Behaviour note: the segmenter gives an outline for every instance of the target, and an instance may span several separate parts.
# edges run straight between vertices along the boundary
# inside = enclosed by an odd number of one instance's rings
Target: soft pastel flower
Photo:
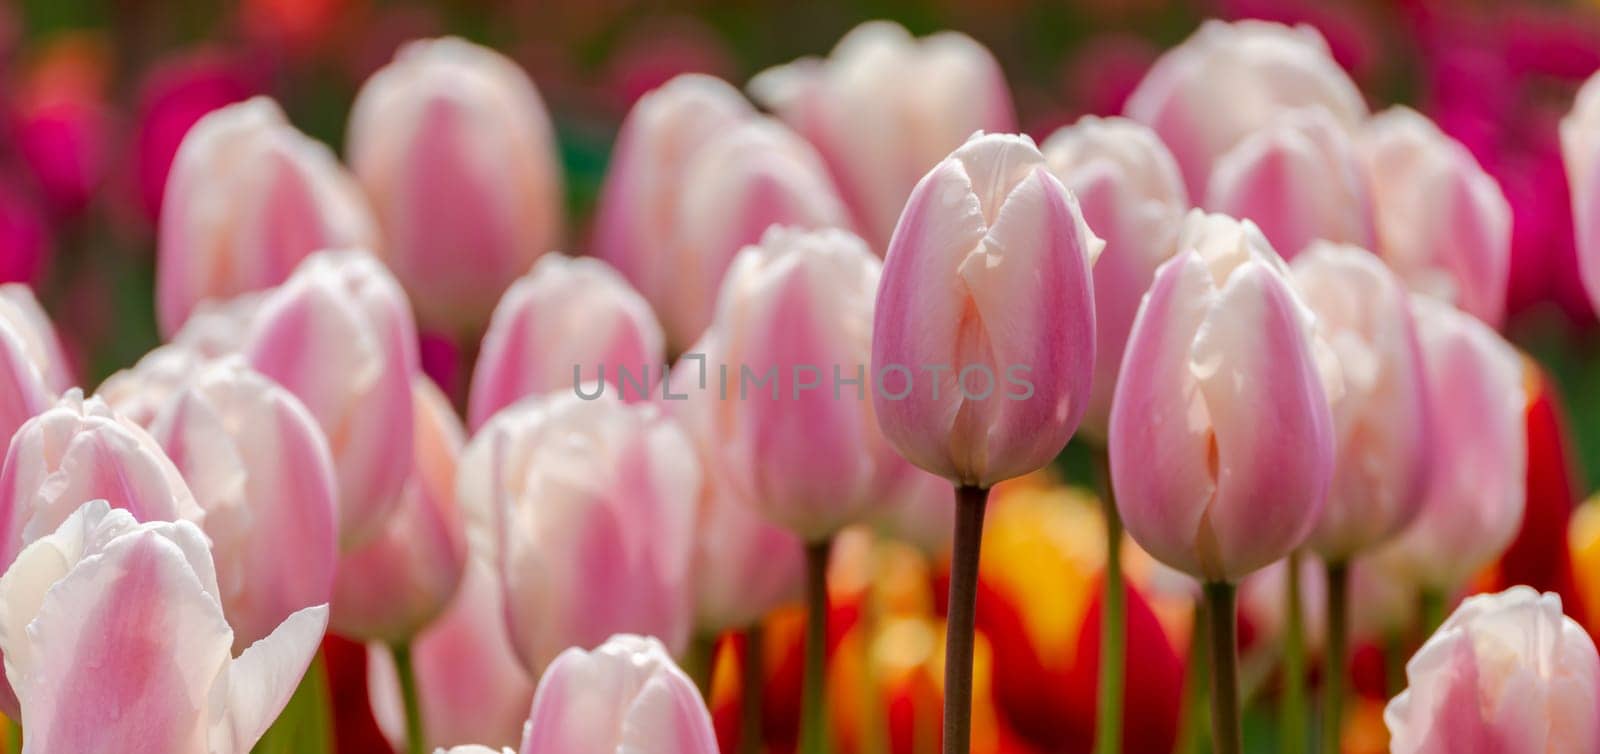
[[[205,115],[224,106],[247,99],[261,89],[260,72],[251,69],[243,60],[207,48],[174,53],[152,65],[140,84],[135,128],[132,137],[132,171],[139,206],[152,222],[159,218],[165,188],[175,156],[187,132]]]
[[[1579,266],[1585,287],[1596,309],[1600,309],[1600,225],[1595,216],[1600,210],[1600,74],[1589,78],[1578,92],[1572,110],[1560,123],[1561,148],[1567,171],[1575,223]]]
[[[707,707],[691,680],[676,666],[661,643],[653,638],[618,634],[591,652],[576,648],[565,650],[551,665],[540,681],[528,722],[520,754],[570,754],[576,752],[599,754],[716,754],[718,748]]]
[[[246,754],[283,709],[317,650],[326,624],[326,605],[302,608],[235,658],[233,634],[224,616],[206,536],[190,522],[137,523],[134,516],[96,499],[75,511],[53,532],[30,544],[0,580],[0,649],[4,650],[6,675],[21,702],[20,723],[28,729],[23,751],[91,754]]]
[[[862,234],[880,255],[886,247],[909,194],[920,178],[975,131],[1008,132],[1015,130],[1015,113],[1002,69],[987,49],[971,38],[958,32],[941,32],[916,40],[900,25],[887,21],[868,21],[844,35],[826,59],[805,58],[764,71],[751,80],[749,90],[757,101],[774,111],[819,150]]]
[[[56,392],[46,381],[43,364],[38,360],[34,343],[28,343],[30,332],[7,317],[9,300],[0,295],[0,435],[8,444],[11,437],[26,421],[48,408],[54,403]]]
[[[41,373],[46,388],[57,393],[63,392],[74,385],[73,370],[54,325],[28,285],[17,283],[0,284],[0,322],[10,326],[11,331],[19,337],[23,352]]]
[[[1086,226],[1075,199],[1050,172],[1043,156],[1027,136],[977,134],[926,175],[913,192],[891,242],[878,291],[872,331],[872,398],[883,433],[913,465],[961,484],[985,486],[1032,471],[1053,460],[1072,435],[1088,403],[1095,356],[1095,318],[1091,268],[1103,244]]]
[[[1600,661],[1593,641],[1573,619],[1563,616],[1560,597],[1519,585],[1499,594],[1480,595],[1467,598],[1406,664],[1407,688],[1390,702],[1383,716],[1391,736],[1390,750],[1396,754],[1583,754],[1600,749]]]
[[[1159,269],[1133,326],[1110,416],[1110,462],[1117,503],[1130,535],[1156,559],[1206,581],[1232,581],[1276,561],[1303,543],[1318,519],[1331,479],[1334,455],[1333,422],[1321,371],[1313,354],[1314,316],[1294,292],[1285,266],[1252,223],[1196,212],[1187,219],[1179,242],[1180,254]]]
[[[1152,130],[1130,119],[1087,116],[1047,138],[1041,149],[1052,171],[1079,201],[1085,221],[1107,244],[1093,268],[1096,325],[1094,375],[1082,429],[1103,439],[1127,337],[1145,291],[1149,288],[1155,269],[1176,252],[1177,231],[1190,202],[1173,156]]]
[[[156,293],[158,318],[163,334],[172,335],[201,300],[226,298],[282,283],[305,256],[322,248],[369,245],[376,241],[376,227],[358,187],[345,172],[331,150],[294,129],[274,101],[259,97],[210,112],[190,129],[179,148],[166,185],[159,226]]]

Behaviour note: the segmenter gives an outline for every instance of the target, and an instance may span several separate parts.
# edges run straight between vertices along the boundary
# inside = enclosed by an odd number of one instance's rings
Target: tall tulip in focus
[[[1015,115],[1004,75],[991,53],[974,39],[956,32],[942,32],[916,40],[903,27],[889,21],[872,21],[859,25],[841,39],[827,59],[805,58],[759,73],[748,85],[753,98],[774,111],[819,150],[853,217],[855,226],[880,255],[885,249],[911,189],[927,171],[976,131],[1007,132],[1015,130]]]
[[[1579,265],[1584,286],[1596,309],[1600,311],[1600,216],[1600,154],[1600,73],[1590,77],[1579,91],[1571,111],[1560,123],[1561,146],[1572,200]]]
[[[57,529],[29,545],[0,580],[0,650],[4,650],[6,675],[21,702],[26,752],[92,754],[246,754],[283,709],[319,647],[327,619],[326,605],[302,608],[236,656],[205,534],[190,522],[137,522],[132,514],[95,499],[70,514]]]
[[[1396,754],[1577,754],[1600,750],[1600,657],[1591,638],[1576,621],[1563,615],[1560,597],[1520,585],[1504,592],[1469,597],[1406,664],[1407,689],[1391,700],[1383,716],[1390,734],[1390,750]]]
[[[501,293],[541,255],[554,248],[561,233],[562,192],[552,124],[533,81],[514,62],[492,50],[454,37],[411,42],[364,84],[353,105],[347,141],[351,166],[370,198],[382,230],[381,254],[415,301],[419,320],[426,327],[475,338]]]
[[[913,464],[955,483],[957,504],[946,653],[944,736],[946,751],[964,754],[970,745],[972,648],[979,547],[988,489],[996,483],[1047,465],[1069,441],[1088,404],[1095,357],[1095,318],[1091,268],[1103,245],[1085,223],[1076,200],[1049,171],[1045,158],[1026,136],[977,134],[928,173],[914,188],[889,246],[874,313],[871,352],[874,408],[885,437]]]
[[[1314,316],[1293,290],[1288,270],[1253,223],[1195,211],[1180,232],[1178,256],[1160,267],[1133,326],[1112,408],[1110,428],[1111,471],[1118,507],[1132,537],[1155,558],[1203,581],[1211,621],[1214,751],[1225,754],[1240,752],[1235,611],[1236,583],[1244,576],[1284,557],[1304,542],[1317,522],[1332,475],[1334,452],[1333,422],[1321,370],[1313,354]]]
[[[169,336],[178,330],[198,303],[208,299],[223,299],[282,283],[307,254],[328,247],[369,246],[378,240],[376,226],[359,188],[327,147],[295,130],[274,101],[260,97],[219,109],[200,119],[183,138],[167,180],[159,224],[156,295],[158,318],[162,333]]]

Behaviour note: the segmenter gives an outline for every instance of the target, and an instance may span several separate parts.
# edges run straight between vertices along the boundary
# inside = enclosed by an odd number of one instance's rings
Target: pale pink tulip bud
[[[466,521],[456,502],[455,483],[458,456],[465,441],[464,431],[448,400],[428,378],[420,374],[412,377],[415,423],[407,480],[396,508],[387,515],[377,536],[346,551],[339,562],[330,623],[340,635],[392,643],[406,642],[445,610],[459,585],[467,557]]]
[[[150,430],[185,479],[205,514],[203,529],[211,541],[223,610],[234,631],[234,651],[240,651],[267,635],[289,615],[303,608],[329,603],[337,554],[336,491],[331,460],[324,435],[301,403],[288,392],[234,357],[205,368],[160,411]]]
[[[1156,559],[1205,581],[1234,581],[1279,559],[1302,544],[1319,517],[1331,476],[1334,452],[1332,416],[1313,344],[1315,317],[1294,292],[1285,266],[1251,222],[1196,213],[1190,215],[1180,236],[1178,256],[1160,267],[1133,326],[1111,412],[1109,455],[1118,508],[1132,537]]]
[[[1418,587],[1447,593],[1454,591],[1500,555],[1520,530],[1525,502],[1527,445],[1524,415],[1527,400],[1522,356],[1491,328],[1471,316],[1436,300],[1415,296],[1413,307],[1432,405],[1432,436],[1438,460],[1419,515],[1399,536],[1375,555],[1387,572]]]
[[[1327,561],[1341,563],[1397,534],[1416,517],[1425,496],[1435,458],[1430,399],[1417,332],[1411,316],[1410,294],[1377,257],[1361,248],[1318,242],[1307,248],[1292,264],[1295,289],[1317,318],[1317,333],[1338,361],[1342,391],[1333,404],[1334,471],[1326,502],[1308,545]]]
[[[27,727],[26,751],[96,754],[137,751],[183,754],[246,754],[286,705],[320,644],[327,619],[325,604],[294,612],[265,637],[234,657],[234,637],[224,616],[206,536],[190,522],[137,522],[132,514],[95,499],[70,514],[57,529],[28,546],[0,580],[0,650],[4,650],[6,675],[21,702],[20,722]]]
[[[496,298],[542,254],[554,248],[561,233],[562,193],[552,123],[534,83],[516,63],[494,51],[455,37],[411,42],[364,84],[352,108],[348,137],[349,162],[371,200],[383,233],[382,253],[415,302],[421,323],[435,329],[476,331],[486,321]]]
[[[1106,242],[1105,250],[1093,266],[1096,329],[1094,375],[1081,430],[1103,440],[1126,340],[1144,293],[1149,287],[1157,267],[1176,253],[1176,233],[1190,204],[1174,158],[1151,129],[1130,119],[1086,116],[1073,125],[1061,128],[1041,146],[1052,172],[1078,200],[1086,223]]]
[[[1171,149],[1182,169],[1190,196],[1202,196],[1216,159],[1286,109],[1323,107],[1344,127],[1351,130],[1367,117],[1367,107],[1358,88],[1332,57],[1325,41],[1314,28],[1254,20],[1227,22],[1211,20],[1158,60],[1130,96],[1125,109],[1128,116],[1151,126]]]
[[[1208,210],[1254,221],[1279,253],[1291,260],[1316,239],[1368,247],[1373,246],[1373,212],[1353,143],[1343,127],[1323,107],[1283,111],[1218,158],[1208,179],[1204,203]]]
[[[872,334],[871,395],[883,432],[904,457],[920,468],[964,485],[988,486],[1036,470],[1052,460],[1070,439],[1088,403],[1095,356],[1095,320],[1091,268],[1103,245],[1084,222],[1076,200],[1049,171],[1043,156],[1027,136],[977,134],[927,174],[913,191],[890,244],[877,297]]]
[[[55,401],[55,392],[47,382],[41,366],[31,351],[26,332],[4,319],[0,312],[0,438],[8,443],[17,430],[31,418],[50,407]]]
[[[627,752],[631,754],[717,754],[718,747],[707,708],[693,682],[676,666],[661,643],[654,638],[618,634],[590,653],[578,648],[567,649],[554,661],[540,682],[529,718],[520,754],[551,754]]]
[[[159,225],[157,273],[157,314],[163,335],[174,334],[199,302],[266,288],[284,281],[307,254],[322,248],[373,244],[377,239],[376,226],[358,186],[345,172],[331,150],[292,128],[275,101],[260,97],[208,113],[188,131],[178,150],[166,186]]]
[[[1553,593],[1540,594],[1527,586],[1516,586],[1502,593],[1477,595],[1466,599],[1406,664],[1407,689],[1391,700],[1384,713],[1393,754],[1587,754],[1600,748],[1600,657],[1591,638],[1577,622],[1562,614],[1561,598]]]
[[[971,37],[955,32],[941,32],[917,40],[895,22],[869,20],[846,34],[826,59],[805,58],[759,73],[748,85],[752,96],[818,147],[858,227],[878,254],[885,249],[912,187],[929,170],[976,131],[1014,132],[1015,113],[1002,69],[989,51]]]
[[[473,371],[468,413],[471,426],[480,427],[493,413],[527,396],[574,388],[599,379],[628,400],[644,400],[664,374],[666,361],[662,330],[648,303],[612,267],[597,259],[550,254],[537,261],[532,270],[515,282],[496,306]]]
[[[652,403],[625,404],[612,399],[587,400],[565,390],[519,402],[496,414],[471,440],[461,458],[457,493],[467,511],[492,511],[493,553],[504,591],[507,626],[518,657],[531,673],[538,674],[566,647],[595,647],[613,633],[635,631],[656,636],[678,651],[686,648],[693,605],[687,591],[696,513],[702,479],[692,440]]]
[[[446,612],[420,633],[410,645],[424,720],[424,728],[430,746],[444,746],[465,741],[484,741],[496,746],[518,745],[536,686],[519,662],[506,632],[503,601],[493,566],[481,558],[470,558],[459,589]],[[405,719],[400,688],[388,645],[371,644],[367,652],[369,697],[378,726],[398,752],[406,749]]]
[[[28,285],[21,283],[0,284],[0,322],[10,325],[22,343],[23,351],[41,372],[46,387],[58,395],[74,385],[73,370],[53,324]]]
[[[1511,262],[1512,210],[1497,181],[1485,171],[1466,147],[1444,133],[1428,118],[1407,108],[1394,107],[1370,119],[1358,142],[1373,202],[1377,237],[1375,249],[1413,290],[1443,298],[1497,328],[1504,318]]]
[[[419,373],[415,328],[405,296],[385,267],[365,251],[322,251],[307,258],[287,282],[270,293],[255,312],[243,350],[253,367],[285,386],[308,407],[330,442],[339,489],[339,533],[345,550],[375,535],[398,503],[400,488],[409,473],[409,465],[396,460],[409,458],[412,451],[412,375]]]
[[[140,426],[149,429],[158,414],[211,360],[195,349],[175,342],[156,347],[147,353],[131,367],[120,370],[107,377],[95,391],[95,396],[106,402],[114,412]]]
[[[1594,75],[1587,80],[1577,93],[1572,110],[1560,123],[1561,148],[1566,170],[1573,211],[1579,267],[1583,284],[1596,310],[1600,310],[1600,218],[1595,217],[1600,211],[1600,75]]]

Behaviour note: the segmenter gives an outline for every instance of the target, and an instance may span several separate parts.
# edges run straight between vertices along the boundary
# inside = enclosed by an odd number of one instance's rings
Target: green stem
[[[1338,754],[1341,750],[1348,650],[1349,573],[1347,562],[1330,562],[1327,566],[1327,586],[1328,592],[1326,645],[1324,679],[1324,705],[1322,725],[1322,751],[1326,754]]]
[[[831,538],[817,543],[808,543],[806,547],[806,599],[807,621],[804,654],[805,658],[802,695],[800,739],[800,754],[823,754],[827,750],[826,731],[826,715],[824,695],[826,663],[827,617],[828,604],[826,579],[828,562],[832,542]]]
[[[1433,634],[1444,621],[1446,616],[1446,598],[1444,593],[1435,589],[1423,589],[1420,594],[1422,626],[1422,633],[1424,641]]]
[[[744,631],[745,650],[741,665],[741,725],[739,739],[739,753],[744,754],[760,754],[763,742],[763,688],[765,680],[764,655],[764,628],[758,620]]]
[[[1238,754],[1242,752],[1238,673],[1238,656],[1236,626],[1236,606],[1237,588],[1234,584],[1222,582],[1209,582],[1203,585],[1210,627],[1211,653],[1211,700],[1213,752],[1217,754]]]
[[[715,656],[716,636],[696,633],[691,640],[683,661],[683,669],[694,683],[707,703],[710,704]]]
[[[1105,523],[1106,545],[1105,585],[1100,636],[1100,656],[1095,751],[1099,754],[1121,754],[1125,679],[1126,633],[1126,615],[1124,581],[1121,560],[1123,529],[1110,478],[1108,454],[1102,450],[1096,453],[1101,479],[1101,498]]]
[[[1296,551],[1288,556],[1286,584],[1286,621],[1283,663],[1283,696],[1280,732],[1280,744],[1283,754],[1303,754],[1306,749],[1309,716],[1305,689],[1306,667],[1305,632],[1301,585],[1302,558]]]
[[[1398,630],[1391,630],[1385,633],[1384,647],[1385,691],[1386,697],[1391,698],[1401,692],[1406,686],[1405,664],[1407,659],[1405,644],[1404,633]]]
[[[405,643],[397,643],[390,646],[400,685],[406,724],[407,754],[422,754],[426,751],[425,734],[418,689],[409,644]]]
[[[1208,638],[1207,615],[1204,599],[1197,599],[1194,605],[1182,698],[1176,749],[1174,754],[1197,754],[1201,749],[1202,732],[1205,728],[1207,696],[1207,666]]]
[[[986,488],[956,486],[956,520],[950,579],[946,639],[943,754],[968,754],[970,747],[970,730],[973,650],[978,574],[983,523],[989,492]]]
[[[325,660],[320,652],[315,656],[292,696],[278,717],[251,750],[256,754],[323,754],[334,751],[330,692]]]
[[[20,754],[22,747],[22,730],[18,721],[8,716],[4,716],[5,751],[9,754]]]

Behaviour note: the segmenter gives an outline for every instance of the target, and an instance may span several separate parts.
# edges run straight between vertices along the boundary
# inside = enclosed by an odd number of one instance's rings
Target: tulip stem
[[[1106,540],[1105,580],[1100,640],[1100,657],[1097,699],[1096,754],[1121,754],[1125,679],[1126,631],[1126,599],[1121,559],[1123,527],[1117,507],[1110,476],[1108,454],[1102,450],[1096,453],[1101,479],[1101,494]]]
[[[1207,698],[1207,670],[1208,636],[1206,603],[1204,599],[1198,598],[1194,601],[1182,696],[1178,736],[1175,754],[1197,754],[1202,750],[1200,743],[1205,725]]]
[[[9,716],[4,716],[4,726],[5,744],[4,751],[8,754],[19,754],[22,750],[22,729],[17,721]]]
[[[1213,754],[1241,754],[1241,736],[1236,625],[1236,585],[1224,582],[1207,582],[1204,586],[1207,613],[1209,618],[1211,647],[1211,699]]]
[[[1422,637],[1424,641],[1432,635],[1445,620],[1446,599],[1444,594],[1437,589],[1425,588],[1420,592],[1420,610],[1422,622]]]
[[[1324,711],[1322,723],[1322,751],[1326,754],[1338,754],[1341,750],[1348,644],[1349,572],[1347,562],[1330,562],[1327,566],[1327,624],[1324,678]]]
[[[741,723],[739,739],[739,753],[744,754],[760,754],[763,741],[763,685],[765,681],[764,628],[759,620],[744,630],[744,652],[741,665]]]
[[[987,488],[958,485],[955,489],[956,517],[947,614],[943,732],[944,754],[968,754],[970,747],[970,729],[974,634],[978,575],[983,523],[989,492]]]
[[[1400,693],[1406,686],[1405,664],[1407,660],[1404,632],[1396,630],[1386,631],[1384,644],[1385,690],[1386,698],[1392,698]]]
[[[1280,746],[1284,754],[1302,754],[1306,751],[1308,721],[1309,717],[1305,689],[1306,665],[1305,632],[1301,585],[1302,560],[1299,551],[1288,555],[1286,586],[1286,622],[1283,663],[1283,697],[1280,734]]]
[[[683,662],[683,669],[695,684],[704,699],[710,704],[716,652],[716,635],[697,633],[692,637]]]
[[[399,681],[405,717],[407,749],[408,754],[423,754],[426,750],[425,735],[417,683],[409,643],[402,642],[389,645]]]
[[[808,543],[805,548],[806,570],[806,604],[807,618],[804,655],[805,659],[802,696],[799,754],[823,754],[827,751],[826,732],[826,711],[824,705],[828,603],[826,576],[832,541],[830,537],[820,542]]]

